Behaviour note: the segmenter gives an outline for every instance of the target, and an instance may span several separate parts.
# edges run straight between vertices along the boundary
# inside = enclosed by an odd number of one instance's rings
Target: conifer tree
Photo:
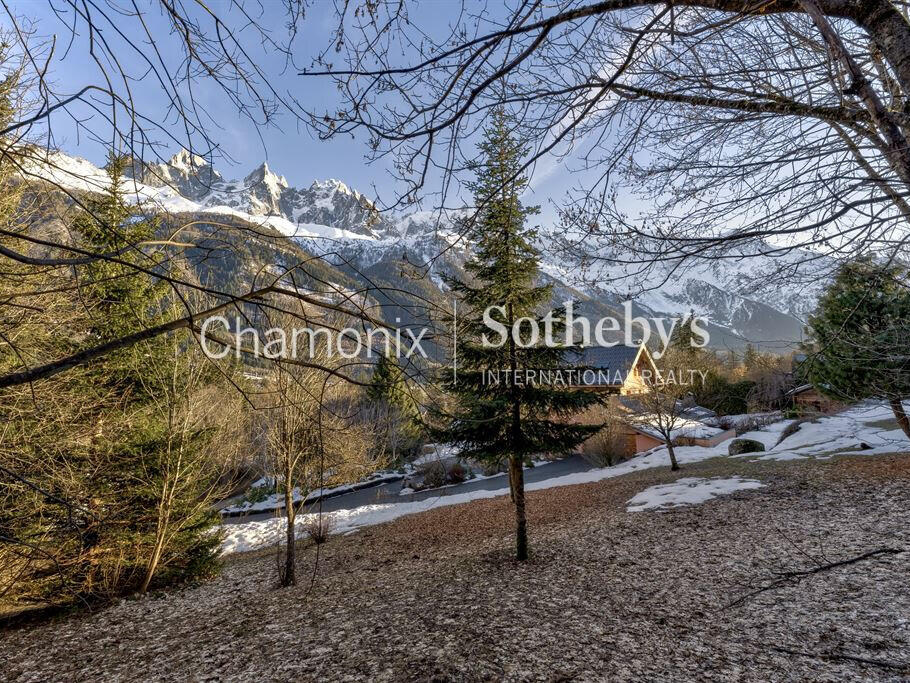
[[[819,301],[815,313],[809,320],[810,342],[804,348],[810,356],[802,367],[810,383],[822,393],[841,401],[850,401],[876,397],[888,401],[902,430],[910,437],[910,422],[901,401],[910,396],[910,280],[906,267],[897,265],[885,266],[869,258],[860,258],[841,267],[831,285]]]
[[[402,450],[406,452],[413,450],[417,446],[421,433],[420,416],[417,404],[407,387],[402,369],[391,354],[383,354],[377,363],[366,391],[367,398],[371,403],[383,433],[383,441],[393,460],[397,459]]]
[[[528,181],[518,173],[526,147],[510,133],[510,117],[502,110],[496,111],[480,145],[482,161],[475,167],[476,180],[470,185],[478,212],[468,227],[473,253],[465,268],[473,281],[449,280],[449,284],[459,298],[459,310],[468,309],[456,322],[458,342],[457,364],[447,385],[456,403],[440,438],[461,447],[462,456],[497,464],[507,460],[516,519],[516,555],[520,561],[528,558],[528,545],[523,474],[523,463],[534,454],[569,452],[597,431],[598,427],[570,424],[566,418],[600,401],[594,392],[568,389],[564,386],[525,381],[528,370],[544,370],[564,367],[564,348],[548,348],[540,341],[531,340],[530,325],[533,320],[543,330],[546,321],[540,315],[551,299],[551,287],[536,285],[539,255],[534,245],[537,231],[525,225],[528,217],[537,213],[537,207],[523,207],[520,197]],[[510,332],[517,321],[523,326],[523,336],[499,335],[484,324],[483,317],[486,311]],[[488,371],[500,373],[500,383],[493,382]],[[555,331],[559,326],[552,321],[560,316],[549,316]]]
[[[404,375],[398,363],[390,354],[383,354],[379,359],[373,371],[370,383],[366,391],[367,396],[370,400],[378,402],[382,401],[398,407],[405,413],[411,416],[416,414],[416,405],[405,384]]]
[[[678,358],[686,358],[691,359],[696,358],[701,355],[703,350],[698,345],[693,327],[695,319],[694,311],[690,310],[689,314],[683,318],[674,326],[668,342],[666,351],[672,350]]]
[[[118,262],[102,259],[92,262],[84,268],[82,290],[84,301],[91,304],[89,312],[93,320],[92,331],[97,337],[108,338],[135,331],[137,327],[147,323],[155,302],[164,294],[163,285],[127,265],[131,263],[149,268],[156,265],[156,261],[137,250],[142,242],[153,238],[157,225],[156,221],[143,219],[128,202],[122,188],[123,176],[126,161],[123,157],[111,154],[106,168],[108,183],[100,194],[86,196],[82,202],[84,209],[77,214],[72,223],[72,228],[79,234],[84,245],[97,253],[116,255]]]
[[[109,517],[96,539],[99,557],[122,555],[124,566],[117,570],[124,580],[118,590],[147,589],[162,566],[176,579],[204,574],[216,563],[219,536],[210,532],[217,520],[210,507],[196,504],[211,488],[218,473],[202,467],[200,453],[212,439],[211,429],[201,421],[191,418],[195,413],[190,395],[207,382],[205,372],[190,366],[193,349],[188,335],[176,332],[120,349],[90,366],[83,389],[96,409],[96,427],[87,458],[96,471],[88,485]],[[137,270],[134,265],[164,273],[167,267],[160,257],[141,247],[154,236],[158,223],[143,219],[128,202],[122,188],[124,158],[111,155],[107,168],[109,182],[102,193],[86,196],[71,226],[93,253],[116,254],[116,260],[101,259],[88,264],[80,273],[80,302],[87,312],[86,343],[90,345],[127,335],[163,321],[168,310],[167,287],[161,281]],[[174,471],[187,470],[190,462],[197,463],[194,481],[174,486]],[[160,526],[164,520],[168,528],[166,548]],[[163,521],[162,499],[167,498],[167,515]],[[187,419],[174,420],[178,409]]]

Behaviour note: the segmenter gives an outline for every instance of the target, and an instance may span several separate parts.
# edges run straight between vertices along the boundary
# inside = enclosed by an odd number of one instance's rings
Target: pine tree
[[[97,426],[87,458],[96,471],[88,485],[110,517],[96,538],[100,557],[115,558],[124,565],[117,569],[123,583],[117,590],[146,589],[161,566],[176,580],[208,573],[216,561],[219,535],[210,533],[217,519],[209,507],[196,504],[213,484],[214,473],[201,466],[201,453],[213,437],[208,426],[194,418],[191,394],[206,382],[205,371],[191,365],[192,348],[189,336],[175,332],[121,349],[92,364],[82,390],[94,399]],[[112,154],[107,168],[109,182],[103,193],[87,196],[72,225],[85,247],[95,253],[115,255],[115,259],[100,259],[87,265],[80,274],[80,301],[87,311],[86,346],[112,340],[160,323],[169,309],[166,284],[136,267],[164,274],[167,265],[141,245],[154,237],[158,223],[143,219],[127,201],[121,186],[125,160]],[[195,481],[175,481],[175,472],[190,471],[190,463],[196,463]]]
[[[819,301],[815,313],[809,320],[810,343],[803,348],[810,355],[802,367],[808,379],[820,392],[838,400],[849,401],[875,397],[888,400],[902,430],[910,437],[910,422],[901,402],[910,395],[910,280],[907,269],[901,266],[884,266],[869,258],[862,258],[842,266],[831,285]]]
[[[379,359],[373,371],[370,383],[366,391],[367,396],[370,400],[378,402],[382,401],[397,406],[412,415],[416,409],[416,405],[405,384],[404,375],[398,363],[390,354],[383,354]]]
[[[546,308],[551,298],[551,287],[536,285],[539,254],[533,245],[537,232],[525,225],[528,217],[537,213],[537,207],[523,207],[520,198],[528,179],[518,173],[526,148],[509,133],[510,119],[503,110],[497,110],[480,146],[482,162],[475,167],[476,180],[470,185],[477,209],[473,224],[467,226],[474,253],[464,267],[474,282],[448,281],[459,300],[459,309],[469,311],[457,320],[457,365],[447,386],[457,403],[439,437],[462,448],[461,455],[498,465],[507,459],[516,518],[516,555],[520,561],[528,558],[528,547],[523,474],[524,461],[534,454],[570,452],[599,428],[570,424],[566,418],[600,401],[593,392],[569,390],[563,387],[514,381],[525,371],[563,367],[565,349],[547,348],[539,343],[525,347],[528,333],[519,345],[511,334],[498,345],[483,344],[483,338],[499,341],[483,321],[483,313],[489,309],[493,318],[511,331],[514,323],[524,317],[541,323],[540,310]],[[490,382],[486,371],[500,371],[506,378],[498,383]]]
[[[697,346],[694,332],[692,326],[695,319],[694,311],[690,310],[689,315],[684,318],[674,327],[667,345],[667,350],[672,350],[678,358],[694,358],[701,355],[702,349]]]
[[[143,219],[127,201],[121,185],[126,162],[125,158],[111,154],[106,168],[108,183],[102,193],[85,197],[82,202],[84,209],[77,214],[72,223],[73,230],[78,233],[85,247],[95,253],[113,255],[116,259],[100,259],[87,264],[82,271],[80,292],[91,321],[89,332],[92,343],[111,340],[155,323],[157,304],[166,293],[166,285],[137,270],[134,266],[155,270],[162,268],[160,260],[144,254],[139,248],[143,242],[152,239],[158,226],[157,221]],[[145,356],[154,345],[146,345],[141,354]],[[133,352],[128,350],[121,355],[122,361]]]
[[[375,366],[366,394],[376,413],[376,420],[382,429],[384,446],[391,454],[392,460],[396,460],[403,450],[406,454],[417,447],[421,433],[420,414],[416,401],[406,385],[404,375],[400,366],[390,354],[383,354]]]

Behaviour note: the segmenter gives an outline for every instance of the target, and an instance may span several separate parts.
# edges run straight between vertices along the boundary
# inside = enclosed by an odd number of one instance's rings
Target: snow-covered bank
[[[665,507],[676,507],[703,503],[718,496],[727,495],[739,490],[757,489],[765,485],[755,479],[743,479],[737,476],[729,478],[682,478],[673,483],[651,486],[634,496],[627,504],[627,511],[634,512]]]
[[[312,503],[324,498],[328,498],[379,485],[403,479],[405,475],[397,472],[381,471],[373,474],[362,481],[317,489],[311,492],[304,498],[299,488],[295,488],[292,494],[294,503]],[[271,512],[284,509],[284,494],[272,493],[255,503],[248,500],[224,508],[220,511],[223,516],[237,516],[265,512]],[[261,487],[274,489],[274,482],[265,477],[251,484],[250,491]]]
[[[829,457],[835,453],[869,455],[894,452],[910,451],[910,440],[898,429],[887,429],[876,424],[894,418],[888,405],[877,402],[864,402],[838,415],[822,417],[816,422],[803,423],[798,431],[775,446],[783,431],[791,421],[785,420],[742,435],[765,444],[766,452],[745,454],[734,458],[786,460]],[[367,506],[329,513],[336,533],[349,533],[363,527],[381,523],[439,507],[508,495],[508,487],[495,490],[479,490],[416,501]],[[528,484],[529,491],[601,481],[633,472],[668,465],[668,456],[665,448],[660,447],[612,467],[570,474]],[[283,534],[283,520],[269,520],[232,525],[227,530],[222,552],[228,553],[249,551],[274,544]],[[728,441],[712,448],[698,447],[677,447],[675,451],[681,466],[717,457],[728,457]],[[298,519],[301,536],[303,527],[312,515],[300,515]]]

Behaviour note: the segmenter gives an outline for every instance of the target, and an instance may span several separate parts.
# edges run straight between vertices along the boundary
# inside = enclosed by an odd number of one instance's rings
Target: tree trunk
[[[887,0],[865,0],[856,4],[856,12],[851,18],[866,30],[894,71],[895,76],[905,93],[910,92],[910,25],[895,4]],[[822,2],[823,7],[830,3]]]
[[[159,527],[156,537],[155,545],[147,566],[144,579],[140,589],[140,594],[145,594],[155,573],[162,554],[167,527],[166,523],[163,529]]]
[[[293,490],[291,486],[286,484],[285,491],[285,505],[287,526],[286,533],[286,541],[287,545],[284,570],[282,578],[282,586],[288,586],[295,585],[296,581],[295,570],[296,563],[295,558],[296,543],[295,538],[295,521],[296,513],[293,501]]]
[[[899,426],[908,438],[910,438],[910,419],[904,409],[902,402],[900,398],[894,398],[889,401],[891,407]]]
[[[510,458],[510,477],[513,482],[513,499],[516,517],[516,559],[523,562],[528,559],[527,523],[525,505],[525,496],[523,476],[523,461],[519,456],[513,455]]]
[[[514,451],[509,455],[510,489],[516,515],[516,557],[518,561],[524,561],[528,559],[528,550],[527,527],[523,473],[523,458]],[[510,434],[512,447],[519,451],[518,446],[522,441],[521,404],[515,380],[515,375],[517,368],[517,354],[514,338],[509,336],[509,361],[511,376],[511,405],[512,415]],[[508,323],[510,328],[514,323],[514,318],[512,304],[508,303],[507,308]]]
[[[671,471],[679,471],[680,467],[676,458],[674,449],[671,440],[667,440],[666,443],[668,451],[671,464]]]

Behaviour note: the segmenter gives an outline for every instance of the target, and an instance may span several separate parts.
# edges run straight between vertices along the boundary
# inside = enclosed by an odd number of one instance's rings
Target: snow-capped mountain
[[[445,290],[440,275],[457,273],[470,247],[459,237],[451,219],[436,212],[419,211],[397,216],[380,212],[372,200],[338,180],[317,180],[304,188],[291,187],[287,180],[264,163],[239,180],[228,180],[201,157],[182,150],[167,162],[134,166],[123,187],[146,211],[233,217],[293,239],[308,252],[325,255],[329,262],[355,279],[363,278],[397,285],[396,278],[405,277],[402,263],[415,266],[407,277],[423,277],[440,295]],[[741,346],[748,341],[779,349],[801,338],[806,315],[812,310],[831,265],[821,258],[806,266],[805,254],[792,254],[776,260],[754,251],[719,261],[703,261],[684,265],[662,264],[649,269],[646,277],[631,278],[625,266],[610,265],[607,259],[580,277],[578,269],[544,252],[543,273],[562,291],[589,302],[609,306],[632,297],[640,314],[648,316],[687,315],[691,310],[711,323],[718,346]],[[98,191],[108,183],[104,171],[87,161],[56,152],[42,165],[35,166],[30,173],[73,191]],[[812,284],[810,267],[820,275]],[[802,267],[799,279],[791,276]]]

